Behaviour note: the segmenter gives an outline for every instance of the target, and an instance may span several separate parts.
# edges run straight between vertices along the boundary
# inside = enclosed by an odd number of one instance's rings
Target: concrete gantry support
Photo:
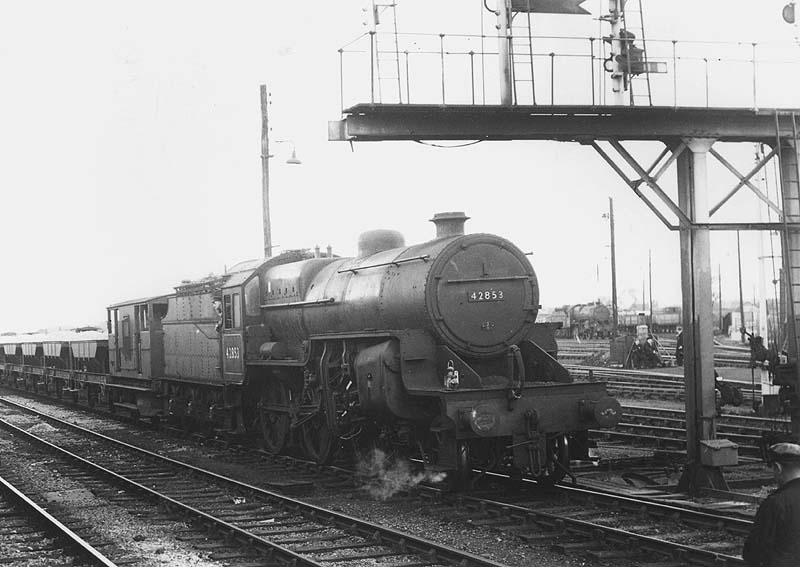
[[[686,396],[687,451],[687,466],[681,480],[681,487],[691,492],[701,487],[726,488],[720,469],[704,462],[703,443],[716,439],[715,420],[716,415],[713,345],[712,283],[710,255],[710,231],[680,221],[681,272],[684,321],[684,369]],[[707,223],[709,218],[707,163],[708,151],[716,140],[692,138],[683,140],[691,151],[682,153],[678,158],[678,205],[692,223]]]

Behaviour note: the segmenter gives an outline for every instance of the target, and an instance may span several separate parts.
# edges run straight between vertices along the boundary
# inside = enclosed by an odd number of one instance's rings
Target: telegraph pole
[[[644,313],[646,310],[646,283],[644,278],[643,277],[642,288],[642,312]],[[647,318],[645,316],[645,322],[647,322]]]
[[[737,247],[738,269],[739,300],[740,314],[740,329],[741,342],[745,344],[745,321],[743,297],[742,278],[741,256],[740,239],[740,233],[737,229]]]
[[[613,207],[613,199],[609,196],[609,213],[610,235],[611,257],[612,294],[612,337],[617,337],[618,333],[618,314],[617,291],[616,271],[615,248],[615,231]]]
[[[648,253],[649,284],[649,308],[650,312],[649,321],[650,330],[652,333],[653,317],[653,307],[652,284],[652,271],[651,250],[649,250]]]
[[[722,294],[721,275],[721,263],[718,266],[718,293],[719,303],[718,307],[719,313],[719,327],[720,333],[722,333],[724,320],[723,319]]]
[[[270,212],[269,182],[269,130],[268,117],[269,95],[265,84],[261,84],[260,89],[261,113],[262,119],[261,154],[262,170],[262,191],[263,225],[264,257],[267,258],[271,257],[272,249]]]

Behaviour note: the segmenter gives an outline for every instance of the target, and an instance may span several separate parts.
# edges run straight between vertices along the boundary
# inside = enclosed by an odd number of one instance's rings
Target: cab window
[[[245,287],[244,293],[245,303],[245,313],[249,316],[256,316],[260,315],[260,303],[259,282],[258,278],[253,278]]]
[[[241,308],[240,293],[235,293],[233,294],[226,294],[223,298],[223,310],[224,328],[229,329],[238,328],[241,323]]]
[[[132,349],[131,323],[129,315],[125,315],[122,320],[122,347],[126,357],[130,357]]]
[[[231,329],[233,326],[233,314],[231,296],[229,295],[224,295],[223,300],[223,325],[225,329]]]
[[[241,307],[240,294],[236,292],[233,296],[233,327],[236,328],[240,327],[241,321]]]
[[[148,305],[144,304],[139,306],[139,327],[140,331],[148,331]]]

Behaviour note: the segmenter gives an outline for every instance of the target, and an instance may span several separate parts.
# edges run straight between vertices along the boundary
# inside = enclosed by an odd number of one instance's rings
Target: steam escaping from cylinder
[[[393,459],[379,449],[375,449],[357,464],[358,476],[364,480],[363,489],[374,499],[384,501],[401,492],[410,490],[422,482],[442,482],[445,478],[447,473],[412,472],[408,463],[404,460]]]

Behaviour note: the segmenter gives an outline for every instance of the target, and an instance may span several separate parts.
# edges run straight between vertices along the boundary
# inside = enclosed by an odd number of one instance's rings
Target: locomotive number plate
[[[476,290],[468,291],[467,294],[468,302],[505,301],[504,290],[486,289],[484,290]]]

